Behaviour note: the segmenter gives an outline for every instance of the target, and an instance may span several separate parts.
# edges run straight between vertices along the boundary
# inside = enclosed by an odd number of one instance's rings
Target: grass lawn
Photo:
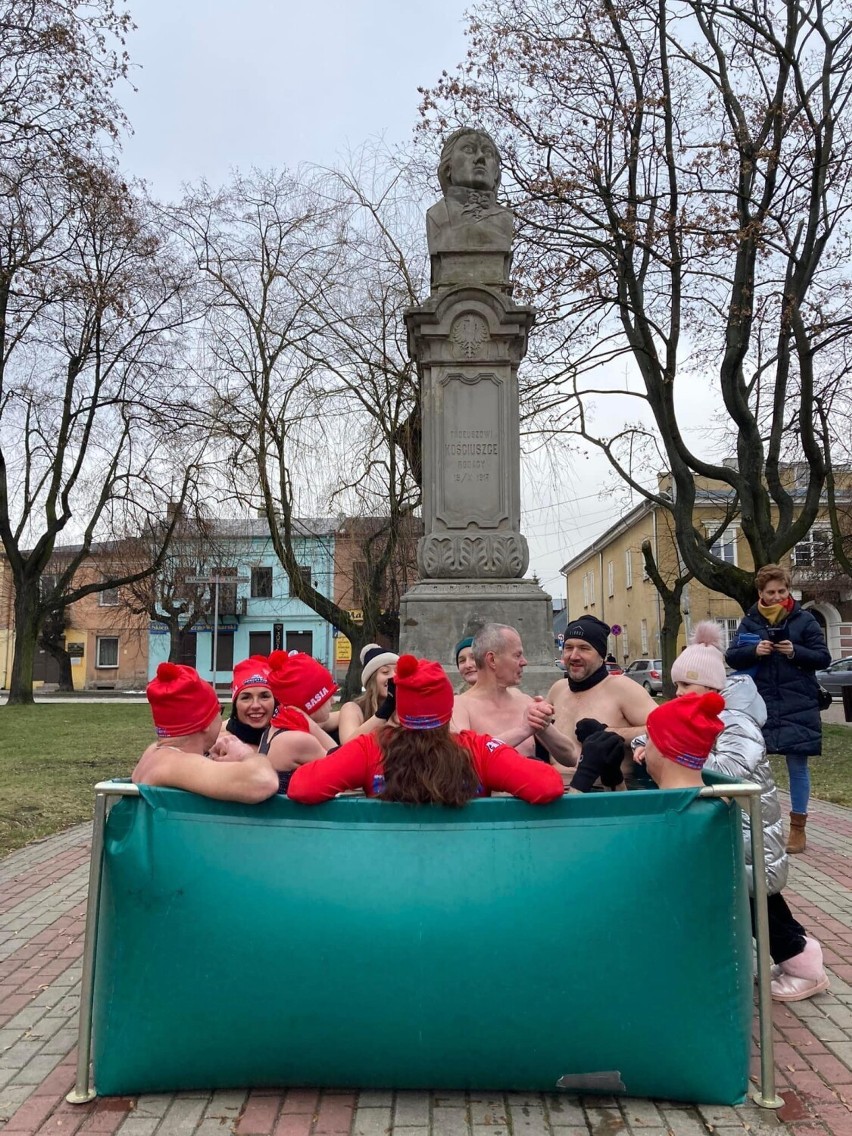
[[[816,798],[841,805],[852,807],[852,728],[840,725],[823,725],[823,755],[808,762],[811,778],[811,794]],[[782,756],[772,756],[771,763],[778,786],[786,790],[789,786],[786,764]]]
[[[60,831],[92,817],[94,800],[93,785],[112,776],[129,776],[141,752],[155,737],[147,704],[80,704],[38,704],[26,707],[0,706],[0,856],[35,839]]]

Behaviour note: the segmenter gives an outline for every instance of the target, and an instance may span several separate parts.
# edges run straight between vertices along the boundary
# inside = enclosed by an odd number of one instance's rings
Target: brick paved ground
[[[832,978],[832,991],[813,1000],[774,1009],[779,1088],[786,1103],[779,1116],[748,1105],[734,1108],[550,1095],[324,1091],[186,1093],[103,1099],[86,1106],[69,1106],[63,1098],[74,1082],[76,1024],[88,859],[88,831],[83,827],[32,845],[0,861],[0,1124],[10,1136],[93,1134],[129,1136],[391,1136],[609,1136],[620,1133],[648,1136],[700,1136],[706,1132],[768,1131],[799,1136],[852,1135],[852,810],[815,803],[808,828],[809,851],[795,860],[787,895],[792,908],[823,942]]]

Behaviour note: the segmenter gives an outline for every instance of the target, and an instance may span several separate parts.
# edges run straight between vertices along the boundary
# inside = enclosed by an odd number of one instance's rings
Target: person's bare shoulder
[[[510,696],[517,700],[519,704],[525,706],[533,700],[531,696],[522,691],[519,687],[511,687],[507,689]]]
[[[555,681],[549,690],[546,699],[550,703],[555,706],[564,700],[565,694],[570,693],[569,683],[563,678]]]
[[[656,701],[640,684],[625,676],[610,675],[605,682],[612,684],[617,684],[615,691],[619,707],[624,718],[630,725],[639,726],[644,725],[648,715],[657,705]]]

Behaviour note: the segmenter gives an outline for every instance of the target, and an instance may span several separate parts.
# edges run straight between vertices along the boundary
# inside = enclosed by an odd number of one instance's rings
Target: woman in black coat
[[[830,656],[820,624],[790,596],[791,576],[784,567],[770,563],[759,570],[755,578],[759,600],[746,614],[739,625],[734,643],[726,652],[726,661],[732,668],[750,672],[767,707],[767,718],[763,731],[768,753],[784,753],[788,767],[791,799],[790,830],[787,852],[798,853],[806,850],[805,829],[810,789],[808,758],[821,754],[822,731],[815,671],[829,665]]]

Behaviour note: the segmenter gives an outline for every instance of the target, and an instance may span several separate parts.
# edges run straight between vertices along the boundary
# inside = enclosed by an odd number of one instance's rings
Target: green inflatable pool
[[[290,1085],[599,1092],[720,1103],[739,1103],[747,1091],[752,999],[751,937],[738,808],[722,801],[698,799],[693,791],[573,795],[541,809],[510,799],[479,800],[458,811],[346,798],[308,809],[280,797],[255,807],[216,802],[173,790],[143,788],[141,797],[119,799],[108,815],[94,995],[94,1082],[99,1094]]]

